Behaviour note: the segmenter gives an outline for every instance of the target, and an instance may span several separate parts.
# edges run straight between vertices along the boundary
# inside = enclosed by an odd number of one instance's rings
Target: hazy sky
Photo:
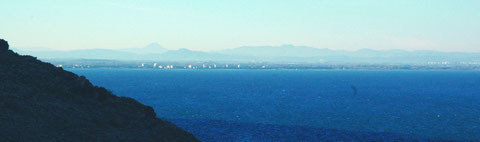
[[[198,0],[194,1],[170,0],[128,0],[122,1],[98,0],[0,0],[0,38],[5,38],[14,46],[46,47],[55,49],[120,48],[141,47],[153,42],[157,42],[169,49],[186,48],[197,50],[217,50],[248,45],[278,45],[285,44],[304,45],[320,48],[355,50],[363,48],[382,49],[430,50],[480,52],[480,0]]]

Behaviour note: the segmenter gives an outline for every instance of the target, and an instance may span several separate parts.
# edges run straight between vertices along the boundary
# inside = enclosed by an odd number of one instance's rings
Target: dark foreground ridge
[[[198,141],[194,136],[171,123],[159,119],[152,108],[144,105],[131,98],[115,96],[105,88],[94,86],[83,76],[79,76],[47,63],[42,62],[31,56],[21,56],[8,49],[8,43],[0,38],[0,141],[140,141],[144,142],[151,141]]]

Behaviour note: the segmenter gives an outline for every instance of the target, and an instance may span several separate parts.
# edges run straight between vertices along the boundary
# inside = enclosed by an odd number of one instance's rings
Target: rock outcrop
[[[159,119],[152,108],[144,105],[131,98],[116,96],[104,88],[92,85],[85,77],[76,75],[72,73],[56,67],[51,64],[42,62],[31,56],[21,56],[8,49],[8,43],[4,40],[0,40],[0,141],[137,141],[141,142],[156,141],[198,141],[193,135],[181,129],[169,122]]]

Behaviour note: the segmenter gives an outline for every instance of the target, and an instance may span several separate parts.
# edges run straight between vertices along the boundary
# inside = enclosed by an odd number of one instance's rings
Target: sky
[[[340,50],[356,50],[366,48],[382,50],[393,49],[474,52],[480,52],[480,0],[474,0],[289,0],[129,0],[67,0],[0,0],[0,37],[9,41],[12,47],[38,47],[65,50],[99,48],[114,49],[140,47],[156,42],[169,49],[189,48],[193,50],[212,51],[233,48],[243,46],[273,46],[287,44],[299,45]]]

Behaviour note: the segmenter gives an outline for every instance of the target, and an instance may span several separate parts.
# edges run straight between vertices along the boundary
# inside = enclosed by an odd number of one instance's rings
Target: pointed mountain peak
[[[164,48],[158,43],[154,42],[154,43],[149,44],[142,48],[130,48],[119,50],[121,51],[133,53],[138,54],[144,54],[142,55],[149,54],[160,54],[165,52],[168,51],[168,50]]]
[[[155,42],[151,43],[144,47],[147,48],[153,48],[151,49],[156,48],[163,48],[159,43]]]

